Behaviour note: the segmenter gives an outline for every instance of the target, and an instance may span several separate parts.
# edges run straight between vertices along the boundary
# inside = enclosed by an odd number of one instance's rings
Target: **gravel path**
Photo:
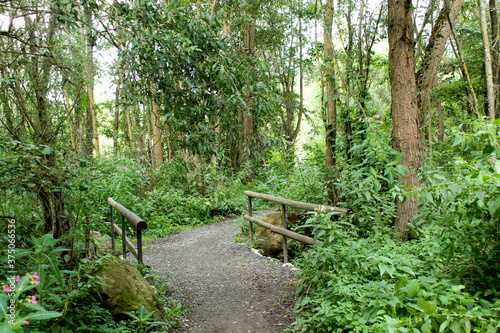
[[[144,261],[166,276],[170,276],[167,280],[173,290],[171,296],[190,307],[191,311],[180,321],[180,326],[173,332],[186,332],[269,333],[282,332],[293,320],[290,315],[295,301],[296,280],[292,270],[273,260],[259,256],[240,244],[235,244],[234,236],[239,230],[239,223],[232,218],[219,223],[192,229],[186,232],[171,235],[166,238],[149,243],[149,249],[144,254]]]

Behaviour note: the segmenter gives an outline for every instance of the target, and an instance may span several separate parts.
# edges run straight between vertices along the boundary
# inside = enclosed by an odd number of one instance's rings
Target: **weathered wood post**
[[[287,237],[283,235],[283,249],[284,259],[284,263],[288,263],[287,243]],[[282,216],[283,228],[286,229],[287,229],[286,211],[286,207],[283,203],[282,206]]]
[[[123,215],[123,214],[119,213],[121,214],[122,228],[122,242],[123,256],[123,260],[127,259],[126,258],[126,242],[125,225],[125,219]]]
[[[253,225],[253,223],[249,221],[250,233],[251,241],[253,245],[254,242]],[[249,195],[248,199],[249,211],[249,216],[253,217],[252,216],[252,199]]]
[[[111,234],[112,250],[114,253],[115,249],[115,243],[114,226],[114,219],[113,208],[111,204],[110,206],[110,212],[111,230]]]

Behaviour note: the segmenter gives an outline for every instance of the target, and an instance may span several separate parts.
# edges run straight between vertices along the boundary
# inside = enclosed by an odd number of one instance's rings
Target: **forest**
[[[311,213],[304,226],[323,243],[292,253],[300,283],[290,332],[500,332],[500,147],[500,50],[497,0],[165,0],[0,0],[0,302],[0,332],[113,332],[168,331],[182,312],[177,302],[160,292],[166,306],[163,326],[151,325],[138,313],[126,320],[118,320],[92,298],[99,282],[94,276],[101,259],[90,253],[89,240],[93,231],[109,236],[109,196],[147,221],[146,240],[153,240],[196,226],[215,222],[226,216],[244,214],[248,207],[245,189],[295,200],[347,208],[352,213],[342,216],[320,211]],[[15,320],[9,319],[10,307],[16,310]]]

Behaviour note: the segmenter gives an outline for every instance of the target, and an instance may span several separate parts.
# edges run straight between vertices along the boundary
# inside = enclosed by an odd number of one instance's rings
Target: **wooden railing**
[[[350,211],[348,209],[331,206],[327,206],[308,203],[295,201],[287,199],[266,194],[249,191],[245,191],[244,194],[248,196],[249,214],[244,216],[245,220],[249,221],[250,225],[250,234],[252,243],[254,242],[253,227],[253,222],[283,236],[283,246],[284,262],[288,263],[287,241],[287,237],[301,242],[305,244],[313,245],[319,243],[319,241],[307,236],[296,233],[287,229],[286,210],[286,206],[313,211],[314,210],[318,210],[336,212],[339,214],[346,214]],[[281,205],[281,211],[283,226],[282,228],[252,217],[252,198],[257,198],[275,202]]]
[[[147,229],[147,223],[135,214],[127,209],[123,206],[111,198],[106,199],[110,205],[111,236],[112,246],[112,250],[115,251],[115,239],[114,232],[116,231],[122,240],[123,255],[123,259],[126,259],[126,248],[128,247],[130,251],[136,258],[140,264],[143,264],[142,243],[142,230]],[[137,250],[133,244],[125,234],[125,219],[129,220],[134,226],[137,232]],[[121,216],[121,222],[122,226],[121,229],[114,223],[113,216],[113,208],[119,212]]]

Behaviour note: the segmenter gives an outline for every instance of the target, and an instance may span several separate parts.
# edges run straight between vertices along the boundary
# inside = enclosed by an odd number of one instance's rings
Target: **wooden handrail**
[[[309,245],[314,245],[322,243],[322,242],[318,240],[314,240],[313,238],[303,235],[294,232],[274,225],[252,217],[248,215],[245,215],[244,218],[246,220],[257,224],[263,227],[270,229],[271,231],[293,239]]]
[[[126,248],[128,247],[131,251],[131,252],[137,259],[140,264],[143,264],[142,245],[142,230],[147,229],[147,223],[135,214],[111,198],[106,199],[110,205],[111,234],[112,246],[113,252],[115,248],[114,232],[117,231],[121,238],[122,242],[123,258],[126,259]],[[136,229],[137,233],[137,249],[135,249],[130,241],[125,234],[125,218],[131,222]],[[113,216],[113,208],[119,212],[121,216],[122,225],[121,232],[119,226],[114,223]]]
[[[341,214],[347,214],[349,211],[349,209],[342,208],[331,206],[314,204],[296,201],[271,195],[249,191],[245,191],[244,194],[249,197],[257,198],[266,200],[274,202],[291,207],[313,211],[316,210],[330,211],[337,212]]]
[[[287,243],[287,237],[294,239],[306,244],[313,245],[322,243],[322,242],[314,239],[291,231],[287,229],[286,210],[286,206],[313,211],[315,210],[319,210],[327,212],[332,212],[344,215],[352,211],[348,209],[331,206],[320,205],[296,201],[261,193],[250,191],[244,191],[244,195],[248,196],[249,211],[249,215],[245,215],[244,218],[250,223],[250,233],[251,241],[254,242],[253,227],[253,222],[283,236],[283,249],[284,263],[288,262]],[[262,199],[275,202],[281,205],[281,210],[283,226],[282,228],[252,217],[252,198]]]

